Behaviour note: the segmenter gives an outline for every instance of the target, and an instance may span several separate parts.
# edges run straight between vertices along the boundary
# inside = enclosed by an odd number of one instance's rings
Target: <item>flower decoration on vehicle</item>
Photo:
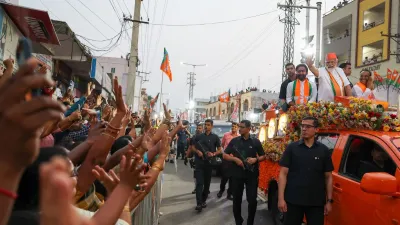
[[[299,105],[291,107],[288,112],[288,116],[289,124],[288,129],[290,129],[289,133],[295,132],[299,134],[301,130],[299,125],[304,117],[311,116],[318,118],[320,129],[349,129],[385,131],[385,132],[392,131],[400,131],[400,122],[396,114],[388,114],[384,112],[383,107],[379,105],[375,105],[369,100],[355,98],[351,98],[348,107],[341,103],[327,102],[310,103],[306,105]]]

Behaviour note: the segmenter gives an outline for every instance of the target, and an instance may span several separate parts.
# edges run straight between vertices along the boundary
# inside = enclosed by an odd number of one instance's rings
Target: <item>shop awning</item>
[[[47,44],[60,45],[60,43],[58,39],[52,23],[49,16],[47,12],[35,9],[28,8],[10,4],[2,2],[0,3],[8,15],[18,28],[24,36],[30,39],[34,42],[47,43]]]

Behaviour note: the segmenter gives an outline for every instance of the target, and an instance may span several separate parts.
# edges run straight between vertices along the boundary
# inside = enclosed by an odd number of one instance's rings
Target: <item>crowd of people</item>
[[[45,70],[37,70],[40,63],[35,59],[31,58],[12,75],[14,62],[10,59],[3,63],[7,66],[0,80],[0,120],[2,149],[0,153],[2,180],[0,188],[0,224],[69,224],[105,224],[131,224],[131,211],[136,208],[149,192],[164,167],[164,163],[170,150],[170,144],[173,137],[186,126],[179,121],[173,130],[169,130],[171,122],[170,112],[164,104],[165,118],[157,128],[151,127],[150,114],[148,109],[142,117],[132,113],[123,101],[122,90],[116,78],[112,83],[116,101],[111,105],[103,102],[93,91],[93,86],[89,84],[85,94],[79,99],[75,100],[67,93],[61,98],[52,98],[52,92],[48,90],[56,86],[53,80],[47,76]]]

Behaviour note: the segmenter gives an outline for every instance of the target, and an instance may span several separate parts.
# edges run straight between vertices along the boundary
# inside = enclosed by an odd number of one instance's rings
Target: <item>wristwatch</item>
[[[332,203],[335,201],[332,199],[327,199],[327,202]]]

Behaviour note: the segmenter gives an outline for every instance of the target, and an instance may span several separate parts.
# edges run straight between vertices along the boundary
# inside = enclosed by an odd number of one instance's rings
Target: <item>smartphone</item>
[[[19,39],[17,47],[16,56],[17,62],[19,67],[26,63],[27,60],[32,57],[32,44],[30,40],[26,38],[23,37]],[[42,93],[42,89],[35,89],[30,92],[26,94],[25,98],[28,102],[32,97],[36,96],[40,96]],[[42,66],[43,65],[38,65],[40,66],[34,71],[37,72]]]

